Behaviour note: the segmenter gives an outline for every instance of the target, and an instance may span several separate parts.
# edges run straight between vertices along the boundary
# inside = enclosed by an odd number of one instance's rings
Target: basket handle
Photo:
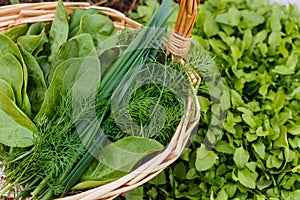
[[[197,12],[197,7],[200,2],[200,0],[179,0],[180,9],[178,14],[176,24],[174,29],[170,36],[168,49],[171,54],[182,57],[183,56],[188,53],[191,43],[192,39],[192,35],[191,34],[194,24],[196,20]]]

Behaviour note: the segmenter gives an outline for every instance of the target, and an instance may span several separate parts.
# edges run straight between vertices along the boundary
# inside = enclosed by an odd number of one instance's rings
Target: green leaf
[[[273,31],[281,31],[282,26],[280,20],[279,15],[276,13],[272,13],[270,20],[270,24],[272,32]]]
[[[26,34],[27,31],[29,26],[28,24],[22,24],[24,25],[20,25],[15,27],[10,28],[1,34],[8,36],[12,41],[16,42],[18,38]]]
[[[11,85],[12,88],[14,92],[16,98],[16,102],[19,107],[21,107],[23,103],[23,97],[22,93],[23,87],[23,82],[24,82],[22,66],[18,60],[15,56],[9,53],[2,56],[0,56],[0,78],[4,80]]]
[[[50,46],[51,52],[49,59],[51,61],[52,59],[56,54],[63,43],[67,41],[69,28],[68,21],[68,14],[66,10],[62,0],[59,0],[57,6],[56,11],[52,25],[50,30],[49,39]]]
[[[218,141],[218,142],[215,146],[214,148],[219,152],[224,153],[230,154],[234,154],[235,151],[233,147],[232,146],[231,147],[229,143],[222,141]]]
[[[59,64],[71,58],[76,58],[90,56],[94,56],[95,52],[95,47],[93,43],[93,41],[90,35],[88,34],[83,33],[79,35],[72,38],[63,44],[57,54],[54,55],[50,65],[49,67],[48,76],[48,80],[51,81],[54,73]]]
[[[106,16],[94,14],[90,14],[92,15],[84,15],[81,20],[80,25],[80,29],[77,34],[78,35],[84,33],[89,33],[93,39],[95,46],[99,46],[104,41],[116,33],[115,27],[111,20]]]
[[[228,196],[226,192],[225,188],[222,188],[220,192],[218,194],[216,198],[216,200],[227,200],[228,198]]]
[[[149,183],[154,185],[157,186],[166,184],[167,182],[166,176],[164,171],[163,171],[160,173],[159,174],[149,181]]]
[[[283,65],[277,65],[273,70],[272,68],[272,72],[282,75],[290,75],[295,73],[294,70],[287,67]]]
[[[250,157],[248,152],[244,150],[245,149],[241,146],[242,147],[237,148],[234,153],[234,157],[233,158],[235,163],[237,167],[241,169],[244,168]]]
[[[209,12],[205,12],[205,18],[203,26],[203,29],[205,33],[208,36],[206,37],[211,37],[218,34],[219,30],[218,24],[216,22],[213,18],[212,14]]]
[[[251,172],[246,168],[242,169],[239,169],[238,172],[238,178],[240,183],[244,186],[251,189],[255,189],[256,185],[256,180],[258,176],[259,175],[255,172]]]
[[[71,38],[75,36],[78,32],[80,27],[80,22],[83,16],[91,14],[103,14],[95,9],[87,9],[87,10],[80,8],[75,8],[73,12],[70,14],[69,27],[69,38]]]
[[[138,187],[132,190],[128,191],[125,197],[126,200],[143,200],[144,194],[143,187]]]
[[[198,178],[199,176],[195,168],[190,168],[192,169],[189,169],[186,175],[186,179],[188,180],[192,180]]]
[[[231,7],[228,11],[228,13],[221,14],[217,15],[215,21],[216,19],[216,22],[232,26],[236,26],[239,25],[241,16],[241,14],[235,7]]]
[[[244,122],[247,122],[245,123],[251,127],[251,129],[255,129],[257,125],[255,121],[253,116],[245,114],[242,114],[242,119],[243,117]]]
[[[66,95],[71,92],[71,94],[76,94],[76,98],[73,101],[73,107],[78,102],[82,101],[82,100],[90,98],[95,95],[95,87],[99,84],[100,80],[100,64],[99,60],[95,57],[85,57],[81,58],[71,58],[65,61],[58,66],[55,72],[52,80],[46,92],[44,100],[42,104],[39,112],[35,118],[37,120],[45,115],[51,119],[55,114],[54,108],[60,104],[61,97]],[[75,109],[80,109],[80,105],[79,107]]]
[[[288,129],[288,133],[292,134],[293,135],[299,136],[300,134],[300,125],[294,124],[296,125],[294,125],[289,128]]]
[[[10,98],[0,91],[0,143],[1,143],[10,147],[28,147],[34,144],[34,137],[38,130],[34,124],[16,105]]]
[[[287,128],[285,126],[281,126],[280,129],[280,136],[274,143],[274,147],[281,148],[279,147],[287,148],[288,150],[289,146],[287,138]]]
[[[19,37],[17,42],[19,46],[21,46],[28,52],[35,56],[40,53],[43,48],[43,45],[48,42],[48,40],[45,32],[40,33],[42,34],[36,35],[27,35],[20,37]]]
[[[146,157],[146,156],[163,149],[163,145],[156,141],[152,139],[131,136],[119,140],[106,146],[99,154],[98,160],[94,161],[83,175],[77,185],[73,187],[73,190],[80,190],[98,186],[112,181],[116,179],[120,178],[132,170],[133,168],[141,159]]]
[[[257,154],[258,154],[261,159],[265,159],[265,145],[260,141],[257,142],[252,144],[252,146]]]
[[[1,78],[0,79],[0,91],[6,95],[8,97],[14,102],[16,102],[15,95],[12,87],[8,82]]]
[[[204,145],[200,145],[202,146],[198,148],[196,152],[196,159],[195,166],[197,171],[205,171],[209,169],[214,166],[214,165],[218,159],[217,153],[216,155],[213,151],[208,151],[205,147]]]
[[[28,83],[27,92],[29,100],[31,104],[32,112],[35,116],[39,111],[41,106],[44,100],[44,98],[47,88],[43,73],[39,65],[33,56],[28,52],[21,47],[20,47],[24,60],[28,70]]]
[[[187,168],[186,167],[184,163],[183,162],[179,162],[179,163],[175,165],[173,172],[175,178],[176,177],[179,181],[183,181],[185,179],[186,175]]]

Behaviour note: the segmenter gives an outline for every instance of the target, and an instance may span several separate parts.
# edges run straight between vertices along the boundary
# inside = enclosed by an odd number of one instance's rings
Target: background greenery
[[[220,200],[231,199],[254,199],[258,200],[269,199],[275,200],[280,199],[300,199],[299,149],[300,121],[300,63],[299,59],[300,51],[300,36],[299,32],[300,20],[299,11],[292,6],[288,9],[278,4],[271,5],[268,0],[207,0],[199,6],[197,20],[193,33],[195,41],[200,43],[215,59],[215,63],[221,73],[223,82],[227,89],[223,92],[229,97],[230,101],[218,102],[214,97],[215,90],[208,90],[206,79],[198,92],[202,110],[202,117],[197,134],[193,136],[191,144],[177,161],[148,183],[128,193],[125,199],[216,199]],[[147,21],[153,2],[149,0],[145,5],[141,5],[131,17],[140,21]],[[226,110],[226,118],[222,118],[220,113],[213,113],[212,105],[221,104]],[[203,144],[205,136],[216,132],[222,133],[216,138],[212,136]],[[218,122],[211,120],[213,116],[221,121],[223,126],[218,126]],[[206,150],[210,144],[217,142],[211,151]],[[176,20],[176,16],[170,20],[170,25]],[[204,81],[207,74],[202,74]]]

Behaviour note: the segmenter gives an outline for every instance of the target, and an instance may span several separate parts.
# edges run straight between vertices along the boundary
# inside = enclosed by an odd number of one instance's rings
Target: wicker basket
[[[117,180],[102,186],[74,195],[61,198],[66,200],[81,199],[89,200],[96,199],[113,199],[119,195],[135,188],[147,182],[157,175],[178,158],[184,149],[191,133],[198,123],[200,118],[200,106],[198,101],[193,101],[192,98],[197,99],[196,90],[200,82],[200,78],[197,73],[193,72],[190,76],[191,83],[195,89],[193,96],[188,99],[186,112],[176,130],[168,146],[160,153],[153,158],[125,176]],[[32,23],[44,21],[52,21],[56,10],[57,2],[48,2],[44,3],[38,3],[18,4],[0,7],[0,33],[13,27],[28,23]],[[197,10],[198,0],[179,0],[180,8],[176,25],[174,30],[170,36],[169,41],[168,50],[171,54],[182,57],[188,52],[192,38],[191,33],[195,21]],[[80,7],[84,9],[93,8],[107,14],[114,22],[117,29],[122,29],[125,27],[136,29],[142,25],[126,17],[124,14],[112,9],[103,7],[92,6],[88,3],[69,2],[64,2],[65,6],[69,14],[75,9]]]

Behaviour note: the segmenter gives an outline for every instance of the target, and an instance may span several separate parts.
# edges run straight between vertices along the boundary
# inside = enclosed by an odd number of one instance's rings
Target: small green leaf
[[[196,163],[195,161],[195,166],[198,172],[199,171],[205,171],[213,167],[216,162],[218,158],[217,154],[216,154],[212,151],[208,151],[205,147],[204,145],[200,145],[202,146],[198,148],[196,154],[197,152]]]
[[[185,179],[186,175],[187,168],[186,167],[184,163],[182,162],[179,163],[175,166],[173,171],[174,175],[174,177],[178,178],[181,181]]]
[[[244,168],[250,157],[248,152],[244,150],[244,149],[241,145],[241,147],[236,149],[234,155],[233,160],[234,158],[234,161],[238,168],[242,169],[243,168]]]
[[[285,126],[281,126],[280,129],[280,136],[274,143],[274,147],[280,148],[281,147],[285,148],[289,148],[289,146],[287,138],[287,128]]]
[[[226,192],[225,188],[222,188],[220,192],[218,194],[215,200],[227,200],[228,198],[228,194]]]
[[[273,70],[272,68],[272,72],[282,75],[289,75],[294,74],[294,70],[287,67],[283,65],[277,65]]]
[[[238,172],[238,178],[240,183],[244,186],[251,189],[255,189],[256,185],[256,180],[258,176],[259,175],[255,172],[251,172],[246,168],[242,169],[239,169]]]
[[[132,190],[128,191],[125,197],[126,200],[143,200],[144,194],[143,187],[138,187]]]
[[[252,146],[257,154],[258,154],[261,159],[265,159],[265,145],[260,141],[257,142],[252,144]]]
[[[288,133],[292,134],[293,135],[299,136],[300,134],[300,125],[295,125],[297,124],[293,125],[292,127],[288,128]]]

